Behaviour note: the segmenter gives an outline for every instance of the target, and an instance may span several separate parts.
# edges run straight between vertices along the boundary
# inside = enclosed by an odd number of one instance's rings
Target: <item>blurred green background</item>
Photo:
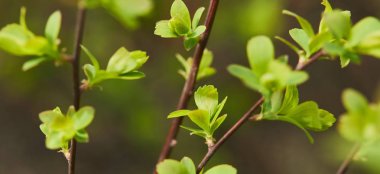
[[[148,52],[150,59],[142,70],[147,74],[146,78],[136,81],[109,81],[102,84],[102,89],[94,89],[84,94],[82,104],[96,107],[96,117],[89,129],[91,143],[78,145],[77,174],[117,173],[139,174],[151,173],[163,143],[170,122],[165,115],[174,110],[184,82],[177,72],[180,67],[174,55],[180,53],[185,56],[191,56],[193,52],[185,52],[180,39],[163,39],[153,34],[155,22],[169,17],[170,0],[154,0],[154,9],[150,16],[141,19],[141,26],[135,30],[127,29],[102,9],[95,9],[88,12],[85,35],[83,44],[88,48],[100,59],[104,67],[107,60],[119,46],[124,46],[130,50],[142,49]],[[39,129],[38,112],[56,107],[67,108],[72,102],[71,66],[67,65],[57,68],[48,63],[28,72],[21,72],[22,63],[28,58],[17,58],[0,51],[0,174],[66,174],[66,161],[61,154],[46,149],[44,145],[44,136]],[[227,130],[258,98],[258,94],[248,89],[225,71],[229,64],[235,63],[247,65],[245,46],[248,39],[257,34],[279,35],[289,38],[287,31],[298,26],[295,19],[281,15],[281,9],[289,9],[309,19],[316,28],[323,8],[318,0],[246,0],[234,1],[221,0],[213,31],[209,43],[208,48],[214,52],[214,66],[218,71],[217,75],[197,84],[214,84],[219,90],[220,96],[229,96],[224,112],[229,116],[223,127],[217,133],[217,137]],[[335,127],[325,133],[314,134],[317,143],[310,144],[304,134],[294,126],[284,123],[270,122],[246,123],[220,150],[209,164],[229,163],[237,167],[242,174],[321,174],[334,173],[352,145],[337,134]],[[348,87],[357,88],[373,101],[378,86],[380,61],[368,58],[364,58],[360,66],[352,65],[345,69],[340,69],[339,62],[320,61],[308,69],[311,77],[309,81],[300,87],[301,101],[314,100],[318,102],[321,108],[327,109],[337,116],[344,112],[340,98],[342,90]],[[42,35],[47,17],[55,10],[59,9],[63,12],[62,44],[71,52],[72,48],[76,9],[74,0],[0,0],[0,27],[18,21],[20,6],[26,6],[28,10],[27,21],[32,31]],[[188,132],[181,130],[178,145],[173,154],[173,158],[179,159],[187,155],[197,163],[207,150],[202,139],[194,136],[189,136]],[[334,7],[352,10],[354,23],[365,16],[380,16],[380,4],[378,0],[344,1],[331,1]],[[369,163],[357,162],[348,173],[375,174],[380,172],[372,169]],[[289,54],[293,66],[296,61],[296,55],[276,40],[277,55]],[[185,0],[192,12],[199,6],[207,6],[207,0]],[[86,57],[82,56],[83,63],[88,62]]]

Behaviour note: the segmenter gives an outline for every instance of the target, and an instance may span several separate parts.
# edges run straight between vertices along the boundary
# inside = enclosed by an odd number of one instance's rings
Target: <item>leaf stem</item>
[[[78,110],[80,107],[81,92],[80,85],[80,77],[79,73],[80,67],[80,54],[81,52],[80,45],[82,42],[84,30],[86,11],[86,10],[83,6],[79,5],[77,15],[76,24],[74,46],[74,50],[72,64],[73,84],[74,94],[73,103],[76,110]],[[68,174],[75,174],[75,170],[76,148],[76,143],[75,139],[72,139],[70,143],[69,155],[68,160]]]
[[[356,154],[357,154],[360,149],[360,143],[356,143],[353,147],[350,152],[346,158],[340,166],[336,174],[345,174],[347,171]]]
[[[199,67],[200,63],[210,35],[216,14],[217,8],[220,0],[210,0],[210,3],[208,11],[205,22],[206,30],[202,36],[196,48],[194,53],[192,66],[190,72],[190,74],[184,85],[177,107],[177,110],[186,108],[193,91],[195,85]],[[158,162],[160,162],[169,157],[172,149],[176,143],[176,138],[179,130],[179,126],[181,125],[183,119],[184,118],[181,117],[173,119],[170,127],[169,132],[166,137],[166,140],[159,157]]]
[[[199,164],[197,168],[197,174],[199,174],[201,170],[205,167],[206,164],[220,147],[221,146],[223,145],[226,140],[230,137],[251,117],[251,120],[257,121],[258,116],[256,115],[252,115],[261,105],[264,101],[264,97],[261,97],[258,101],[254,103],[252,107],[231,127],[217,142],[212,148],[210,148]],[[296,65],[296,70],[301,70],[307,67],[314,62],[319,58],[324,55],[326,54],[321,50],[315,54],[307,61],[302,63],[298,63],[297,67]]]

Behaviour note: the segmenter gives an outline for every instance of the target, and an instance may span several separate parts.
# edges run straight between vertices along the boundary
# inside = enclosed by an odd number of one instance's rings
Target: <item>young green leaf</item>
[[[197,27],[204,11],[206,9],[203,7],[199,8],[198,8],[194,15],[192,22],[192,29],[195,30],[196,30]]]
[[[68,148],[68,144],[71,139],[75,138],[79,142],[88,142],[89,136],[85,129],[89,125],[92,120],[94,116],[94,112],[93,108],[87,106],[82,108],[76,112],[73,107],[70,107],[66,115],[61,112],[59,108],[52,110],[42,112],[38,115],[42,123],[40,126],[41,131],[45,134],[46,138],[46,147],[53,150],[60,148],[64,150]]]
[[[230,73],[231,74],[236,77],[243,81],[244,84],[248,87],[252,89],[261,92],[262,94],[265,90],[261,85],[259,80],[257,76],[248,68],[244,67],[240,65],[230,65],[229,67],[228,65],[228,70]]]
[[[172,28],[170,27],[169,22],[168,20],[163,20],[158,22],[157,23],[155,29],[154,34],[160,36],[164,38],[174,38],[178,37],[178,36]]]
[[[312,37],[314,36],[314,32],[313,28],[309,22],[305,19],[298,15],[292,12],[285,10],[283,10],[283,14],[285,14],[296,18],[301,26],[302,28],[308,36],[308,37]]]
[[[227,165],[226,164],[222,165],[219,165],[212,168],[205,172],[204,174],[237,174],[237,170],[233,167],[231,165]]]
[[[194,164],[192,160],[188,157],[183,157],[181,160],[181,164],[186,167],[187,171],[187,174],[196,174],[196,169]]]
[[[209,86],[205,86],[198,88],[194,95],[195,101],[196,104],[199,109],[203,110],[208,111],[209,115],[212,115],[215,111],[217,107],[218,103],[218,93],[217,89],[213,86],[211,85],[207,85]]]
[[[358,92],[352,89],[346,89],[343,93],[342,99],[345,107],[349,112],[358,113],[365,113],[368,106],[368,102],[364,96]]]
[[[183,165],[178,161],[173,160],[169,159],[166,159],[158,164],[156,168],[157,168],[157,170],[158,174],[188,174],[186,167]]]
[[[29,60],[23,64],[22,69],[23,71],[27,71],[37,66],[45,61],[47,61],[47,58],[43,57],[36,57],[38,58],[34,58],[30,60]]]
[[[247,53],[250,65],[253,71],[256,75],[261,75],[265,72],[268,67],[270,62],[274,59],[274,49],[273,44],[269,38],[265,36],[258,36],[253,38],[248,41],[247,49]]]
[[[305,56],[309,57],[310,56],[310,52],[309,45],[310,39],[306,32],[302,29],[297,29],[297,28],[289,31],[290,36],[291,36],[296,43],[305,51],[307,55]]]
[[[213,53],[207,49],[205,49],[202,57],[198,71],[197,78],[197,80],[200,80],[215,74],[217,72],[216,71],[211,65],[213,61]],[[192,58],[188,58],[186,61],[185,58],[179,54],[176,54],[176,57],[179,62],[180,62],[184,69],[178,71],[180,75],[187,79],[190,74],[191,67],[193,62],[193,60]]]
[[[329,29],[334,35],[337,39],[347,38],[349,35],[351,28],[351,18],[350,20],[351,15],[350,12],[346,11],[343,11],[335,10],[331,12],[326,14],[325,15],[326,24]]]
[[[47,39],[48,39],[50,43],[54,45],[57,44],[57,41],[61,26],[61,20],[62,16],[60,11],[55,11],[49,18],[46,25],[45,31],[45,35]]]

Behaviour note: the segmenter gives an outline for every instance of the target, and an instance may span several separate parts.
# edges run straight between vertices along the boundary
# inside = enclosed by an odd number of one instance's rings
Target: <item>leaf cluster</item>
[[[285,92],[276,92],[272,97],[270,101],[270,107],[264,107],[262,114],[262,119],[267,120],[274,120],[287,122],[292,124],[298,127],[303,130],[309,139],[311,143],[315,142],[309,132],[310,131],[320,132],[326,130],[334,124],[336,120],[334,116],[326,110],[320,109],[316,103],[312,101],[307,101],[299,104],[299,95],[297,87],[293,86],[288,86]]]
[[[106,69],[101,69],[100,65],[96,57],[86,48],[83,45],[82,47],[83,50],[91,60],[92,64],[85,64],[83,67],[87,79],[82,81],[82,88],[86,89],[90,88],[99,83],[105,80],[115,79],[128,80],[132,80],[139,79],[145,77],[145,74],[137,70],[149,59],[146,52],[138,50],[129,52],[126,48],[122,47],[117,50],[110,58]]]
[[[60,42],[58,38],[61,26],[61,14],[59,11],[55,11],[49,18],[46,25],[45,30],[45,36],[39,36],[35,34],[27,27],[26,20],[26,8],[22,7],[20,14],[20,20],[19,24],[13,23],[8,25],[4,27],[0,30],[0,49],[1,49],[13,55],[20,56],[28,56],[32,58],[23,64],[22,70],[26,71],[38,65],[43,62],[48,61],[58,61],[61,57],[58,47]]]
[[[157,22],[154,33],[155,34],[164,38],[173,38],[184,37],[184,46],[187,51],[191,49],[198,43],[200,36],[206,31],[206,26],[202,25],[198,25],[203,13],[205,9],[204,7],[199,8],[195,13],[193,19],[191,20],[190,14],[188,9],[185,3],[181,0],[175,0],[172,5],[170,11],[171,19],[167,20],[162,20]]]
[[[227,100],[227,96],[221,103],[218,103],[218,91],[213,85],[207,85],[202,87],[198,88],[194,95],[196,107],[197,105],[198,109],[194,110],[178,110],[173,112],[168,115],[168,118],[175,118],[185,116],[189,117],[191,121],[197,125],[200,129],[191,128],[183,126],[180,127],[189,130],[192,134],[200,136],[205,138],[206,142],[209,146],[213,146],[214,139],[213,134],[220,126],[225,120],[228,114],[226,114],[219,116]]]
[[[367,17],[361,20],[354,25],[351,23],[351,12],[338,9],[333,9],[328,0],[323,0],[322,3],[325,7],[320,23],[319,30],[316,34],[313,28],[309,21],[294,13],[286,10],[283,11],[284,14],[295,17],[298,21],[302,29],[297,28],[290,30],[289,33],[292,38],[298,45],[297,46],[286,40],[280,37],[276,38],[283,42],[299,54],[301,59],[307,60],[314,53],[321,49],[332,57],[339,57],[341,62],[341,67],[346,67],[351,62],[359,63],[360,59],[359,55],[369,55],[380,59],[380,21],[374,17]]]
[[[88,142],[89,136],[85,129],[92,121],[94,117],[95,112],[93,108],[88,106],[83,107],[76,111],[73,106],[70,106],[65,116],[61,111],[59,107],[52,110],[45,111],[40,113],[39,117],[42,122],[40,126],[41,131],[45,134],[46,138],[46,147],[53,150],[57,149],[61,149],[64,151],[68,149],[69,141],[72,139],[83,143]]]
[[[183,157],[180,162],[175,160],[169,159],[167,159],[157,165],[157,170],[158,174],[196,174],[196,168],[193,161],[189,158],[188,157]],[[237,170],[233,167],[229,165],[225,164],[221,164],[223,165],[218,165],[213,167],[205,172],[202,171],[200,174],[237,174]]]
[[[358,92],[352,89],[346,89],[343,93],[342,98],[345,109],[346,108],[347,112],[342,115],[339,124],[339,131],[343,137],[351,141],[358,142],[369,142],[376,141],[380,140],[380,104],[378,103],[370,104],[364,96]]]
[[[202,57],[201,60],[197,75],[197,80],[200,80],[206,78],[215,74],[217,72],[216,71],[211,65],[213,61],[213,53],[210,51],[206,49],[205,49]],[[193,58],[190,57],[186,60],[182,55],[178,54],[176,56],[178,61],[179,61],[184,69],[179,70],[178,72],[185,80],[189,78],[193,62]]]
[[[287,65],[287,57],[281,57],[275,60],[275,54],[273,44],[269,38],[265,36],[257,36],[249,40],[247,47],[247,52],[250,68],[245,67],[240,65],[230,65],[227,70],[234,76],[242,80],[244,84],[250,88],[259,92],[268,100],[274,92],[281,91],[288,86],[293,86],[298,85],[304,82],[308,79],[308,73],[301,71],[296,71],[292,70],[290,66]]]

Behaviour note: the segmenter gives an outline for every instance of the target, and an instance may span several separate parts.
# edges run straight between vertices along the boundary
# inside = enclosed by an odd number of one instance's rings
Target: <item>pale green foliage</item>
[[[322,3],[325,7],[321,20],[318,33],[315,33],[311,25],[307,20],[292,12],[284,11],[285,14],[295,17],[298,21],[302,29],[292,29],[288,32],[292,38],[299,46],[297,46],[286,40],[280,37],[275,37],[287,45],[299,55],[300,59],[304,59],[306,60],[312,55],[321,49],[331,57],[339,57],[341,62],[341,67],[346,67],[351,62],[360,62],[360,54],[373,56],[380,59],[380,21],[373,17],[368,17],[363,19],[356,24],[352,26],[350,11],[334,10],[331,6],[328,0],[323,0]]]
[[[339,133],[348,140],[353,142],[360,143],[360,151],[357,153],[356,158],[362,158],[371,157],[375,160],[379,159],[380,155],[378,149],[380,141],[380,104],[376,103],[370,104],[364,96],[358,92],[352,89],[346,89],[343,93],[342,98],[345,109],[346,108],[347,112],[343,114],[340,118],[338,126]]]
[[[153,4],[152,0],[82,0],[82,3],[88,8],[94,8],[101,7],[103,8],[118,20],[121,24],[127,28],[131,28],[133,29],[139,26],[138,18],[148,15],[151,12],[153,8]]]
[[[205,48],[198,71],[197,76],[197,80],[203,79],[213,75],[217,72],[216,71],[211,65],[213,61],[213,53],[210,51],[206,49]],[[193,62],[193,60],[190,56],[186,61],[184,57],[179,54],[176,55],[178,61],[180,62],[184,69],[182,69],[178,71],[181,76],[184,77],[185,81],[189,77],[191,69]]]
[[[226,114],[219,116],[225,104],[227,97],[220,103],[218,101],[218,92],[216,88],[212,85],[209,85],[198,88],[194,95],[196,107],[197,105],[198,109],[194,110],[181,110],[175,111],[169,114],[167,118],[173,118],[185,116],[189,117],[191,121],[197,125],[200,129],[189,128],[184,126],[181,127],[188,130],[193,134],[200,136],[206,139],[206,142],[211,143],[214,141],[213,134],[220,126],[223,123],[227,116]]]
[[[184,37],[184,46],[186,50],[190,50],[197,44],[199,39],[201,35],[205,32],[206,28],[204,25],[198,25],[202,15],[205,9],[204,7],[199,8],[195,13],[193,18],[191,21],[190,13],[185,3],[181,0],[174,0],[173,4],[172,4],[170,12],[171,18],[170,20],[162,20],[156,23],[156,28],[154,34],[155,34],[164,38],[173,38]]]
[[[87,54],[93,64],[85,64],[83,67],[87,79],[82,82],[84,88],[90,88],[99,83],[105,80],[114,79],[128,80],[132,80],[139,79],[145,77],[145,74],[137,70],[144,64],[145,64],[149,57],[147,56],[145,52],[138,50],[130,52],[123,47],[119,48],[111,57],[105,70],[101,69],[99,64],[96,58],[83,46],[82,47],[83,51]]]
[[[72,105],[65,116],[62,112],[59,107],[58,107],[53,110],[44,111],[39,114],[39,117],[42,122],[40,126],[41,131],[45,134],[46,138],[46,147],[53,150],[57,149],[61,149],[64,151],[68,149],[68,144],[70,140],[75,138],[79,142],[85,143],[89,141],[89,136],[85,129],[92,121],[94,117],[95,112],[93,108],[88,106],[83,107],[76,111]]]
[[[196,174],[196,169],[194,163],[191,159],[187,157],[183,157],[181,161],[171,160],[173,159],[167,159],[161,162],[157,165],[157,170],[158,174]],[[200,174],[237,174],[237,170],[233,167],[229,165],[223,164],[222,165],[218,165],[213,167],[205,172],[202,171]]]
[[[336,120],[332,114],[325,110],[319,108],[315,102],[311,101],[304,102],[300,104],[299,103],[298,89],[294,86],[290,86],[286,88],[285,96],[282,91],[275,93],[272,97],[270,101],[270,105],[268,107],[264,107],[262,113],[263,119],[270,120],[275,120],[284,121],[293,124],[303,130],[309,139],[312,144],[314,140],[308,131],[314,131],[318,132],[323,131],[331,127]]]
[[[339,125],[339,130],[343,137],[344,137],[351,141],[361,142],[374,141],[380,140],[380,104],[369,104],[365,97],[356,91],[352,89],[348,89],[344,91],[342,98],[343,103],[348,113],[343,114],[340,120]]]
[[[261,93],[264,97],[269,99],[274,92],[278,91],[282,91],[287,86],[292,85],[296,85],[300,84],[304,82],[308,79],[308,73],[301,71],[293,71],[283,60],[279,59],[275,59],[274,50],[273,45],[270,39],[264,36],[258,36],[251,39],[248,43],[247,48],[247,52],[250,65],[250,69],[239,65],[232,65],[228,67],[228,71],[233,75],[242,80],[248,87],[257,91]]]
[[[49,18],[46,25],[45,32],[45,36],[40,36],[36,35],[31,31],[28,28],[26,24],[26,8],[22,7],[20,15],[20,24],[13,23],[8,25],[1,29],[0,34],[0,49],[1,49],[13,55],[20,56],[28,56],[32,58],[24,64],[22,69],[25,71],[30,69],[38,65],[43,62],[51,60],[59,61],[60,57],[60,54],[58,50],[59,41],[58,37],[61,26],[61,13],[58,11],[54,12]]]

